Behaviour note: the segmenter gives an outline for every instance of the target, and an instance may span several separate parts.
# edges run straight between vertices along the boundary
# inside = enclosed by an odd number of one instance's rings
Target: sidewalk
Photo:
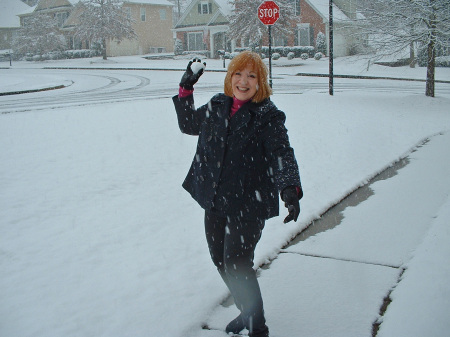
[[[450,269],[447,260],[450,255],[449,239],[450,201],[449,197],[450,185],[450,162],[450,134],[441,134],[435,136],[411,153],[404,161],[405,166],[392,173],[392,177],[369,183],[369,198],[347,208],[341,213],[332,210],[312,227],[321,227],[320,221],[334,220],[336,227],[301,240],[283,249],[276,260],[261,271],[259,278],[265,304],[267,323],[273,337],[302,336],[332,337],[393,336],[443,336],[448,334],[450,323],[447,316],[450,308]],[[217,308],[206,321],[209,326],[220,330],[239,313],[232,303],[225,303]],[[227,336],[224,332],[213,330],[200,330],[194,336],[207,337]],[[384,303],[389,305],[382,309]]]

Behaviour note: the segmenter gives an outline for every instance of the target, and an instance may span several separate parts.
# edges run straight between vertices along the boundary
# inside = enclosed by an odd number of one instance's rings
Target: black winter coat
[[[233,99],[223,94],[217,94],[208,103],[195,110],[193,95],[182,98],[174,95],[173,100],[177,114],[180,129],[183,133],[199,136],[196,153],[183,186],[205,210],[214,211],[224,216],[236,217],[250,220],[270,218],[279,215],[279,200],[278,193],[288,186],[301,186],[298,167],[293,150],[290,146],[285,124],[285,114],[281,111],[268,99],[260,103],[247,102],[230,119],[229,115]]]

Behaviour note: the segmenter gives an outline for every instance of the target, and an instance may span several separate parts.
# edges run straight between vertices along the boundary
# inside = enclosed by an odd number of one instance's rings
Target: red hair
[[[241,71],[250,66],[257,75],[258,85],[258,89],[255,95],[252,99],[252,102],[258,103],[269,97],[273,93],[268,82],[268,71],[267,67],[262,60],[260,56],[256,53],[249,51],[243,51],[236,56],[232,59],[228,66],[228,70],[224,82],[224,93],[228,96],[233,97],[233,93],[231,81],[232,76],[238,71]]]

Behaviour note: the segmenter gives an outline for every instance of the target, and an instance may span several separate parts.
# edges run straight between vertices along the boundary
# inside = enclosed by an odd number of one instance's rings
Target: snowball
[[[205,69],[205,65],[203,63],[199,62],[193,62],[191,66],[191,69],[194,74],[197,74],[200,70],[201,69]]]

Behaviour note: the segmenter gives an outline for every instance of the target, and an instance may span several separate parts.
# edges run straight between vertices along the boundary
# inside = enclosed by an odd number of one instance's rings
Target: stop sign
[[[268,25],[272,25],[279,19],[280,11],[279,6],[273,1],[264,1],[258,8],[258,17],[263,24]]]

